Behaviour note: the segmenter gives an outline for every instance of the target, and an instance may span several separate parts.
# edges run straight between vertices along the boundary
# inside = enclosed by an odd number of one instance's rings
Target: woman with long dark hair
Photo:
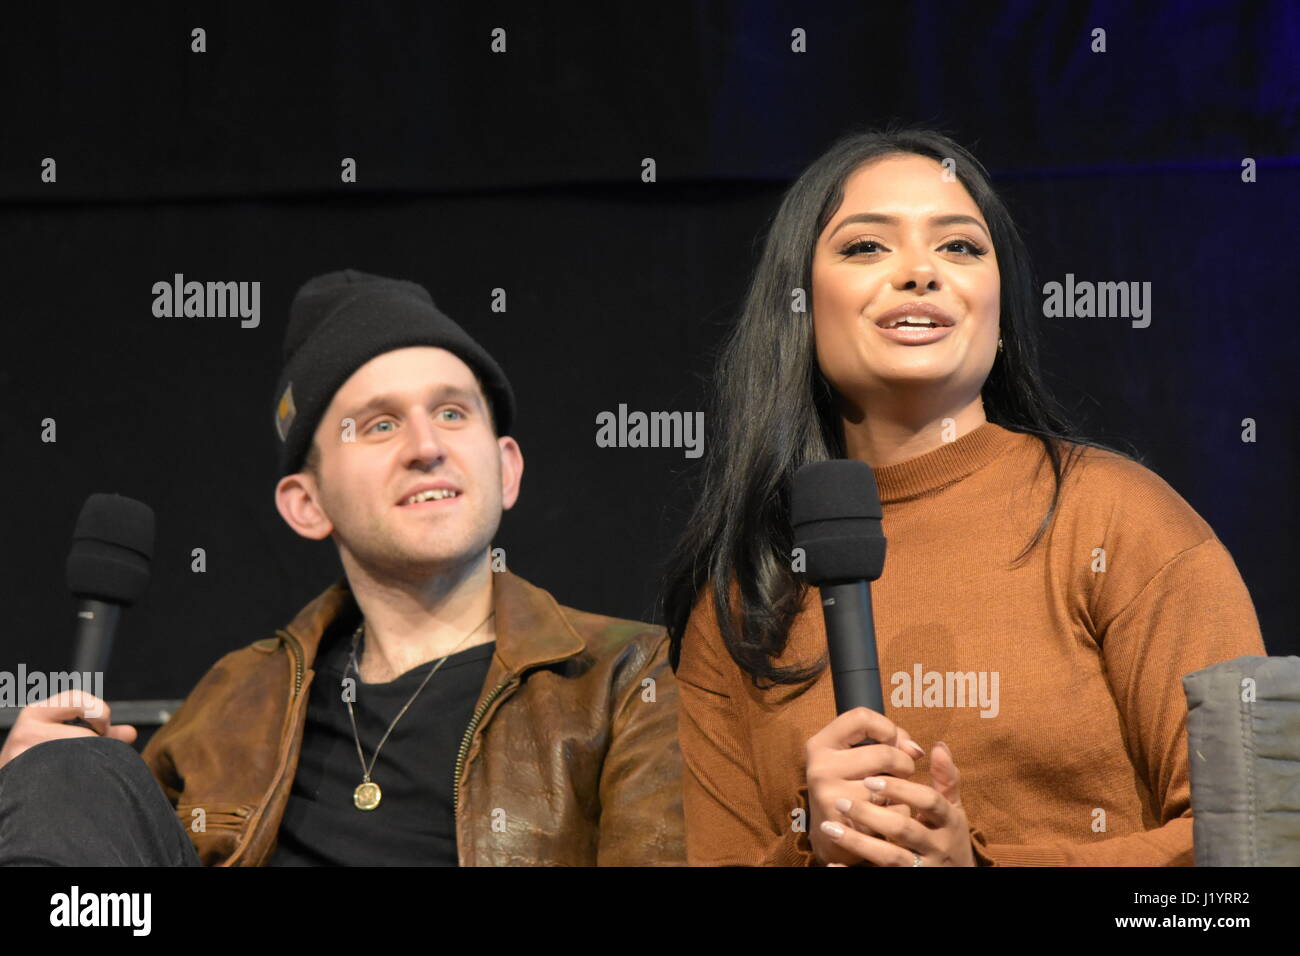
[[[1182,675],[1241,654],[1265,654],[1253,605],[1229,552],[1181,496],[1137,459],[1079,437],[1040,379],[1036,327],[1040,314],[1025,246],[980,162],[950,138],[929,129],[889,129],[845,137],[811,165],[788,190],[773,221],[742,314],[720,357],[702,489],[668,571],[664,607],[681,694],[680,726],[689,860],[698,864],[1065,865],[1190,865],[1192,833]],[[788,514],[791,477],[807,461],[855,457],[873,466],[889,547],[883,576],[871,586],[887,716],[860,707],[836,718],[817,591],[801,581]]]

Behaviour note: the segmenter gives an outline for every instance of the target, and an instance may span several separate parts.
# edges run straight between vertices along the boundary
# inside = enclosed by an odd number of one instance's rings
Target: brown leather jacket
[[[667,638],[661,628],[560,607],[549,593],[506,571],[493,575],[497,644],[480,698],[464,736],[455,773],[457,843],[460,865],[685,865],[680,756],[676,738],[677,686],[666,659]],[[316,649],[329,622],[356,603],[342,578],[305,607],[284,630],[220,659],[144,749],[143,758],[163,787],[205,865],[262,866],[271,858],[299,759]]]

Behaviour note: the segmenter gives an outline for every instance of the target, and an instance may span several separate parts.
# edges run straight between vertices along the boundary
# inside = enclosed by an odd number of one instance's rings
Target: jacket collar
[[[495,614],[496,654],[510,675],[532,667],[565,659],[581,652],[586,645],[564,615],[554,598],[546,591],[507,571],[493,572],[493,609]],[[360,621],[360,610],[344,575],[303,608],[285,628],[302,646],[305,667],[312,666],[323,635],[338,618],[345,617],[354,625]]]

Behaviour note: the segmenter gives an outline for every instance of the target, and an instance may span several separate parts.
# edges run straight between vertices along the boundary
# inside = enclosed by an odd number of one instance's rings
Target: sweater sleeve
[[[1194,863],[1186,722],[1186,702],[1180,678],[1197,670],[1242,655],[1264,655],[1265,651],[1253,603],[1229,552],[1211,532],[1209,537],[1169,558],[1120,610],[1097,623],[1104,667],[1125,732],[1126,745],[1135,770],[1151,795],[1151,814],[1144,832],[1087,843],[1056,843],[1038,846],[975,843],[977,862],[986,865],[1154,866],[1190,865]]]
[[[687,858],[690,865],[721,866],[809,866],[815,859],[806,831],[808,817],[806,788],[800,788],[804,822],[801,828],[793,813],[787,825],[775,829],[765,815],[749,752],[748,731],[735,713],[719,655],[726,656],[712,610],[712,594],[706,591],[689,622],[684,636],[677,678],[680,692],[678,734],[684,767],[683,790]]]

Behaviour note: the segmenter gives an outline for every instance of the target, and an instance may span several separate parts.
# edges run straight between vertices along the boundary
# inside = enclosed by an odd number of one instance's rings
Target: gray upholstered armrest
[[[1194,825],[1195,858],[1197,866],[1300,866],[1300,657],[1240,656],[1183,677],[1189,709],[1187,722]]]

